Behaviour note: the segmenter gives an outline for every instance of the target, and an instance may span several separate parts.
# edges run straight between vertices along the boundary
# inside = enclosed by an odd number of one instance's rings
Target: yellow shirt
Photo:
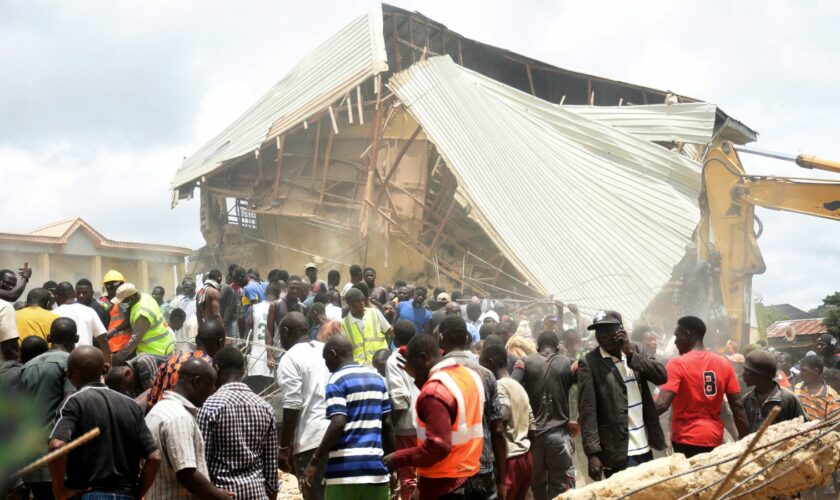
[[[37,336],[46,340],[50,330],[53,321],[59,317],[59,316],[40,307],[34,306],[24,308],[15,312],[18,332],[20,341],[29,336]]]

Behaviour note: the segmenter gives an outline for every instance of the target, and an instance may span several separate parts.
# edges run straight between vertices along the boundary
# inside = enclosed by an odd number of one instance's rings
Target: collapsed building
[[[755,140],[756,133],[712,104],[681,95],[570,71],[469,39],[420,14],[383,4],[355,19],[299,62],[290,72],[232,124],[185,160],[172,180],[173,204],[200,194],[202,233],[207,243],[192,260],[199,270],[235,262],[265,270],[277,267],[298,271],[308,260],[345,272],[350,264],[374,265],[383,283],[398,278],[454,288],[467,288],[495,297],[538,302],[552,295],[579,304],[585,313],[608,306],[633,319],[639,318],[671,277],[699,221],[700,159],[711,141],[724,138],[740,145]]]

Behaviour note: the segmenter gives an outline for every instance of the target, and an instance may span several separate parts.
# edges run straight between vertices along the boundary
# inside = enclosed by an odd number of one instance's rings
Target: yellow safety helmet
[[[117,271],[112,269],[108,271],[105,275],[103,279],[103,284],[111,282],[125,282],[123,275]]]

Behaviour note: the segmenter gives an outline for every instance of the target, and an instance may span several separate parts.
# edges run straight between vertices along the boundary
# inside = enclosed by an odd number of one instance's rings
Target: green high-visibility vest
[[[141,293],[141,299],[131,308],[130,315],[130,323],[133,330],[137,321],[141,316],[146,318],[150,324],[137,348],[137,354],[145,353],[162,356],[168,355],[172,353],[174,347],[174,343],[163,315],[157,302],[148,294]]]
[[[364,332],[360,331],[350,312],[342,321],[342,326],[345,334],[350,341],[353,348],[353,353],[354,361],[362,365],[371,367],[374,355],[379,350],[388,348],[386,337],[381,331],[380,324],[379,315],[374,308],[366,308],[364,315]]]

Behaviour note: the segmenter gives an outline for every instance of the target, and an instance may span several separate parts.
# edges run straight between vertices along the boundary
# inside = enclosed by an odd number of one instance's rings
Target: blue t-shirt
[[[402,320],[403,319],[412,321],[415,324],[416,334],[422,333],[425,326],[431,319],[432,315],[430,311],[424,307],[415,307],[412,301],[404,301],[397,304],[398,319]]]
[[[391,411],[390,399],[384,378],[371,369],[353,363],[346,365],[330,376],[326,390],[327,418],[341,413],[347,418],[343,434],[330,451],[325,473],[325,484],[380,484],[389,482],[388,472],[382,461],[383,454],[382,443],[382,417]]]
[[[250,306],[256,303],[265,301],[265,293],[264,288],[261,283],[255,280],[251,280],[243,289],[243,318],[247,319]]]

